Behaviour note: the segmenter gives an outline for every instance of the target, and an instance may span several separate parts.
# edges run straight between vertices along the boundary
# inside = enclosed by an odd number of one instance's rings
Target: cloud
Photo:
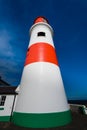
[[[18,85],[20,81],[22,70],[22,65],[19,65],[22,63],[23,64],[21,61],[17,62],[15,60],[5,59],[0,59],[0,75],[2,78],[2,79],[6,81],[12,85]]]
[[[12,39],[12,38],[6,30],[4,29],[5,30],[0,30],[0,55],[2,55],[6,57],[7,57],[11,56],[9,57],[14,56],[12,49],[12,45],[11,47],[10,42]]]
[[[16,44],[15,46],[15,40],[16,42],[17,40],[17,37],[14,32],[4,29],[1,29],[0,32],[0,75],[2,78],[2,79],[6,81],[12,85],[18,85],[18,83],[19,83],[22,71],[24,62],[23,59],[24,55],[23,50],[23,46],[21,49],[21,47],[17,47],[16,45],[19,43],[17,41]],[[20,44],[18,45],[20,46]]]

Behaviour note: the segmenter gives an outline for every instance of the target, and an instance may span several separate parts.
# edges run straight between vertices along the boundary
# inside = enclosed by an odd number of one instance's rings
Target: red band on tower
[[[26,58],[25,65],[35,62],[48,62],[58,65],[58,63],[56,55],[55,48],[49,44],[48,43],[38,42],[40,43],[36,43],[32,45],[30,45],[32,46],[28,49]]]

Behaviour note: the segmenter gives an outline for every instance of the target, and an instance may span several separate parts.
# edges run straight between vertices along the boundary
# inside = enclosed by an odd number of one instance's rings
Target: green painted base
[[[12,120],[13,123],[20,126],[34,128],[43,128],[56,127],[65,125],[69,123],[70,121],[71,123],[71,114],[70,109],[69,111],[54,113],[33,113],[35,114],[31,113],[22,113],[14,112]]]
[[[0,116],[0,122],[9,122],[10,120],[10,116]]]

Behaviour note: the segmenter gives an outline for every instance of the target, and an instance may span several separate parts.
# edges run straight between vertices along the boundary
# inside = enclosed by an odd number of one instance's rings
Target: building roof
[[[15,91],[17,87],[0,87],[0,94],[11,94],[9,95],[13,94],[17,94]]]

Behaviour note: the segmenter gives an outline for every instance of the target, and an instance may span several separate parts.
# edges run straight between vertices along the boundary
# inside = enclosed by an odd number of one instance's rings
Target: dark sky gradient
[[[62,75],[66,92],[68,97],[68,99],[87,99],[87,0],[43,0],[0,0],[0,75],[3,79],[9,83],[14,86],[19,84],[20,82],[22,72],[26,55],[27,48],[29,40],[29,30],[32,24],[33,24],[33,20],[38,16],[44,16],[48,19],[51,26],[53,27],[54,31],[54,42]]]

